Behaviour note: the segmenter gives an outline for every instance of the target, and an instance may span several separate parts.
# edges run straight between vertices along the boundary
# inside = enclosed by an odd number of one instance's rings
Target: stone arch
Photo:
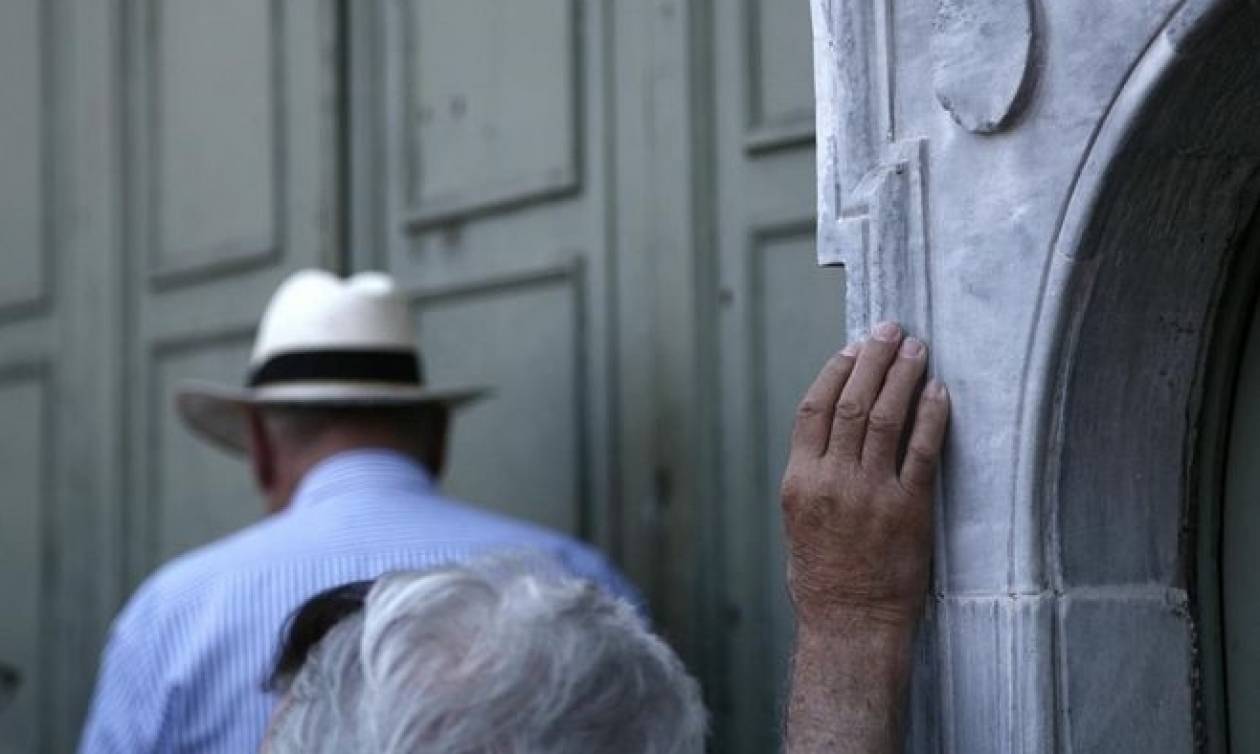
[[[1245,2],[1212,0],[1182,4],[1137,62],[1102,123],[1078,175],[1046,267],[1039,313],[1031,341],[1022,416],[1019,486],[1039,507],[1048,577],[1057,599],[1054,695],[1064,751],[1189,751],[1205,737],[1196,717],[1198,663],[1194,612],[1196,487],[1207,366],[1221,343],[1223,300],[1249,286],[1238,250],[1260,203],[1260,18]]]

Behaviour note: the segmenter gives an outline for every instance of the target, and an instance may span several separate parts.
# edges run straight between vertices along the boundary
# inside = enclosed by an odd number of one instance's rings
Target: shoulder
[[[256,523],[223,538],[178,555],[162,564],[139,585],[121,612],[116,622],[116,630],[127,632],[141,630],[151,633],[159,631],[168,624],[185,619],[205,603],[206,596],[220,585],[230,582],[234,575],[255,566],[265,550],[266,533],[277,524],[273,517]]]
[[[598,562],[602,557],[595,549],[572,536],[555,529],[502,512],[446,497],[436,497],[431,503],[445,508],[445,520],[453,528],[467,534],[468,538],[478,540],[492,546],[517,545],[542,550],[574,562],[585,564]]]
[[[613,595],[626,600],[642,611],[644,602],[638,591],[605,554],[592,545],[573,536],[538,524],[496,512],[443,498],[443,503],[458,508],[467,519],[486,539],[487,545],[497,548],[535,550],[547,555],[572,576],[594,582]]]

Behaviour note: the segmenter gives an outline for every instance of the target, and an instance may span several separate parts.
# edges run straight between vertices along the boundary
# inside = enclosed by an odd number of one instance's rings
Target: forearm
[[[868,625],[859,621],[836,620],[834,625],[797,628],[787,720],[787,754],[899,754],[902,750],[902,708],[909,677],[913,626]]]

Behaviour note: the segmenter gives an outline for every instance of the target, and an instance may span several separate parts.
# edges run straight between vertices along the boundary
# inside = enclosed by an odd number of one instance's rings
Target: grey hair
[[[339,623],[312,651],[277,712],[264,751],[279,754],[291,752],[355,752],[471,754],[698,754],[703,751],[706,723],[699,688],[670,648],[646,629],[631,605],[606,595],[592,584],[567,578],[532,561],[495,559],[467,566],[385,575],[371,588],[362,614]]]

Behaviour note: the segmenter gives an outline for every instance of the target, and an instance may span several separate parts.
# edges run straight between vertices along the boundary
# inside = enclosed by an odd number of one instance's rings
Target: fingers
[[[906,338],[902,342],[896,357],[888,371],[881,389],[870,412],[867,431],[862,448],[862,465],[890,476],[896,475],[897,456],[914,394],[926,367],[926,346],[916,338]]]
[[[851,376],[841,392],[838,402],[835,407],[828,452],[855,461],[860,460],[870,413],[883,384],[890,365],[895,359],[902,336],[901,328],[896,323],[884,322],[874,328],[871,338],[863,344]]]
[[[804,453],[816,458],[826,453],[835,405],[853,369],[860,349],[857,344],[849,344],[845,349],[831,357],[822,369],[798,406],[791,444],[791,454]]]
[[[913,492],[926,492],[932,487],[944,440],[949,411],[949,395],[944,385],[934,380],[925,387],[919,402],[909,444],[900,477],[902,486]]]

